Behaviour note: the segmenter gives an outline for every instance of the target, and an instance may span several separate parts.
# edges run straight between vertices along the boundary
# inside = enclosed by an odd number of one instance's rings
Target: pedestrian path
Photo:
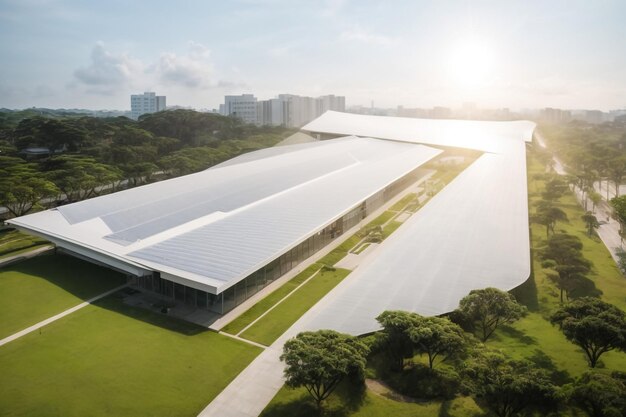
[[[12,335],[0,340],[0,346],[10,342],[39,329],[72,313],[85,307],[98,300],[116,292],[121,289],[125,288],[128,284],[122,285],[92,298],[78,305],[40,322],[25,329]]]

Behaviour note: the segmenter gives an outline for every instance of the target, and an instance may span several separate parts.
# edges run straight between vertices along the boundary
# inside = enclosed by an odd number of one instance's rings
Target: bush
[[[422,364],[417,364],[390,377],[388,383],[393,389],[402,394],[414,398],[428,400],[440,399],[447,400],[454,398],[461,388],[461,380],[458,374],[454,370],[444,368],[436,369],[431,369],[427,366]]]

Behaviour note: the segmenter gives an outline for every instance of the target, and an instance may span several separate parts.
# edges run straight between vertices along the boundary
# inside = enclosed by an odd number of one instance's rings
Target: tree
[[[555,233],[555,228],[557,221],[569,221],[565,212],[548,201],[543,201],[538,205],[536,214],[533,218],[533,222],[546,226],[546,237],[549,237],[550,232]]]
[[[482,334],[482,342],[486,341],[500,325],[513,322],[519,319],[525,315],[527,311],[526,307],[519,304],[511,294],[496,288],[484,288],[486,289],[473,290],[461,300],[458,311],[474,323],[478,323]]]
[[[624,225],[626,225],[626,196],[622,196],[620,197],[616,197],[610,200],[610,204],[614,211],[614,213],[621,226],[621,229],[624,230]]]
[[[535,365],[527,361],[519,361],[508,359],[502,353],[489,351],[472,358],[465,366],[464,373],[470,384],[471,391],[476,400],[482,403],[500,417],[509,417],[517,414],[527,408],[553,407],[559,398],[556,387],[551,383],[546,371],[542,369],[536,369]]]
[[[593,214],[591,211],[587,211],[581,218],[585,223],[587,227],[587,232],[588,236],[592,236],[594,230],[598,228],[599,227],[599,223],[597,219]]]
[[[545,182],[545,189],[543,193],[542,192],[542,197],[544,200],[553,202],[557,200],[561,197],[566,193],[568,189],[567,184],[561,177],[562,176],[554,175]]]
[[[19,217],[26,214],[33,209],[39,207],[39,203],[42,199],[56,195],[58,191],[57,187],[37,172],[34,164],[26,163],[19,158],[5,157],[0,155],[0,204],[6,207],[12,215]]]
[[[280,359],[286,363],[285,374],[287,386],[294,387],[304,386],[320,408],[323,402],[334,390],[341,381],[348,375],[357,375],[362,376],[366,363],[367,347],[356,338],[330,330],[321,330],[316,332],[304,332],[289,340],[285,344]]]
[[[578,237],[564,233],[560,233],[550,237],[546,246],[541,251],[540,255],[544,261],[541,266],[552,269],[556,272],[548,276],[556,284],[560,291],[560,300],[562,304],[564,294],[569,299],[573,291],[581,286],[587,274],[591,269],[592,263],[583,257],[582,251],[583,245]]]
[[[573,383],[567,387],[568,394],[570,402],[578,406],[587,412],[589,416],[594,417],[626,416],[626,381],[618,375],[611,376],[594,371],[586,372]]]
[[[591,189],[588,194],[590,199],[592,203],[592,212],[595,212],[595,209],[598,204],[602,201],[602,196],[597,192],[592,189]]]
[[[404,359],[411,358],[414,353],[414,347],[413,342],[409,336],[408,330],[417,326],[420,316],[413,313],[402,311],[385,311],[376,318],[383,328],[380,342],[384,351],[388,356],[390,360],[392,369],[398,371],[403,369],[404,363]]]
[[[462,329],[457,325],[446,318],[432,317],[419,317],[415,325],[407,330],[407,334],[414,345],[417,352],[421,354],[424,353],[428,355],[430,369],[433,369],[435,360],[439,357],[444,361],[459,355],[463,351],[466,344]]]
[[[609,178],[613,181],[615,188],[615,197],[619,197],[619,188],[626,173],[626,158],[621,155],[608,161],[607,162],[607,170]]]
[[[121,179],[121,173],[117,168],[104,164],[99,163],[92,158],[66,155],[49,159],[43,166],[47,171],[46,176],[50,180],[64,193],[69,202],[80,201],[98,194],[98,189],[103,186],[112,185]]]
[[[582,348],[586,355],[590,367],[595,368],[600,357],[606,352],[617,349],[626,352],[626,314],[618,308],[596,298],[584,297],[561,306],[551,317],[551,322],[558,325],[568,340]]]

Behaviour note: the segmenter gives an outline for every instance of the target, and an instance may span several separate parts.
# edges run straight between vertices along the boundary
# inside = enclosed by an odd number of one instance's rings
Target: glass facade
[[[418,179],[420,172],[416,169],[372,196],[326,227],[228,289],[221,293],[216,295],[169,281],[160,277],[158,273],[149,276],[139,277],[137,281],[139,287],[164,295],[191,306],[205,309],[219,314],[223,314],[231,310],[320,250],[371,214],[396,195]]]

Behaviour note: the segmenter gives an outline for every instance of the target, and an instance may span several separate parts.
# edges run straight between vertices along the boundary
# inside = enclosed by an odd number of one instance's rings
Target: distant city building
[[[598,110],[587,110],[586,112],[585,119],[588,123],[597,124],[602,123],[604,120],[604,115],[602,111]]]
[[[566,123],[572,120],[572,115],[571,111],[558,109],[554,108],[545,108],[541,110],[540,116],[542,120],[551,123]]]
[[[225,103],[220,106],[220,114],[239,118],[245,122],[250,124],[295,127],[300,127],[318,117],[328,110],[345,111],[345,97],[332,95],[321,96],[317,98],[286,94],[281,94],[276,98],[258,101],[251,93],[237,96],[225,96]]]
[[[237,117],[246,123],[255,124],[257,123],[257,98],[252,94],[243,94],[238,96],[230,95],[225,97],[225,103],[222,109],[223,110],[222,115]]]
[[[131,118],[137,120],[141,115],[166,110],[166,96],[158,96],[153,92],[146,92],[142,94],[131,95]]]

